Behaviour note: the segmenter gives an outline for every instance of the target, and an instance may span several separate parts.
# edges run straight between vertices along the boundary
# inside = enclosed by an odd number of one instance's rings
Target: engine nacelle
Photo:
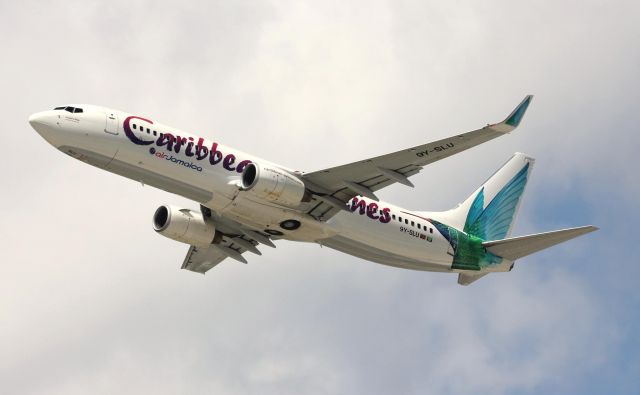
[[[301,202],[310,200],[310,196],[306,191],[304,183],[297,177],[281,169],[270,166],[263,166],[256,163],[250,163],[243,169],[241,181],[242,189],[248,191],[258,198],[289,207],[295,207],[299,206]]]
[[[164,236],[177,241],[198,246],[207,246],[214,242],[216,235],[216,230],[214,225],[211,220],[206,220],[201,212],[164,205],[159,207],[154,214],[153,219],[153,226],[155,231]]]

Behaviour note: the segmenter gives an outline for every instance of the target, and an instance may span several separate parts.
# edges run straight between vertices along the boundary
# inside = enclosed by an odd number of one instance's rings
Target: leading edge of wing
[[[374,192],[394,183],[399,182],[409,186],[413,186],[407,178],[420,172],[424,166],[456,154],[510,132],[514,130],[520,123],[532,100],[533,95],[527,95],[513,111],[507,116],[505,120],[496,124],[489,124],[482,128],[422,145],[367,159],[314,172],[306,173],[302,176],[307,186],[314,195],[313,201],[305,211],[310,215],[321,220],[326,220],[343,208],[342,204],[347,202],[354,196],[361,195],[364,190],[365,195],[377,199]]]
[[[354,192],[353,197],[360,193],[360,185],[374,191],[396,182],[401,182],[407,185],[406,178],[419,172],[423,166],[445,158],[510,132],[518,126],[531,102],[533,95],[527,95],[522,101],[507,117],[504,121],[496,124],[490,124],[480,129],[457,135],[433,142],[383,155],[343,165],[304,174],[303,178],[331,195],[342,189],[348,189]]]
[[[489,124],[482,128],[436,141],[387,154],[322,170],[306,173],[304,177],[313,181],[319,175],[330,173],[355,167],[382,165],[386,169],[397,172],[403,168],[418,163],[430,163],[461,151],[457,147],[456,143],[464,149],[480,144],[504,133],[509,133],[519,126],[534,96],[528,94],[520,103],[507,117],[504,121],[494,124]],[[354,182],[359,182],[362,180],[347,180]],[[461,140],[475,140],[465,142]],[[392,163],[398,161],[403,163]]]

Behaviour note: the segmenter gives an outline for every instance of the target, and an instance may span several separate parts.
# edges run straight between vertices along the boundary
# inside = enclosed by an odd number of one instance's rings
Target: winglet
[[[500,132],[507,133],[512,131],[519,126],[520,123],[533,98],[533,95],[527,95],[523,100],[509,115],[503,122],[490,126],[491,128],[496,130]]]

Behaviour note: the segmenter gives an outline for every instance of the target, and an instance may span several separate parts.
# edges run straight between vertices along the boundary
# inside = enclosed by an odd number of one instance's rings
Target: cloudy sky
[[[636,282],[640,276],[638,236],[631,228],[640,221],[637,151],[639,147],[640,2],[634,1],[360,1],[303,1],[103,2],[70,0],[62,2],[0,2],[0,95],[3,117],[3,192],[0,196],[0,392],[22,394],[148,393],[285,394],[450,394],[637,394],[640,390],[640,299]],[[517,150],[538,159],[515,231],[516,235],[586,224],[600,225],[601,231],[519,261],[512,273],[491,275],[468,287],[459,287],[453,275],[407,271],[378,265],[312,245],[283,242],[246,265],[227,261],[205,276],[179,270],[187,247],[154,234],[150,219],[158,204],[198,207],[190,201],[130,181],[70,159],[47,144],[26,122],[29,114],[66,103],[95,103],[131,112],[198,133],[293,168],[311,171],[409,147],[499,121],[528,93],[537,95],[518,132],[431,166],[414,178],[415,190],[397,185],[379,193],[382,198],[413,210],[442,210],[459,202]]]

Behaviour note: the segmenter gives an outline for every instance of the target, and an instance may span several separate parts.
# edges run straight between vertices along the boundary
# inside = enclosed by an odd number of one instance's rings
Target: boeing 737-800
[[[155,231],[164,236],[190,245],[181,268],[203,274],[227,258],[246,263],[246,252],[261,255],[258,246],[275,247],[274,241],[281,239],[316,243],[377,263],[403,268],[426,271],[458,273],[458,284],[467,285],[489,273],[511,271],[516,259],[598,229],[591,225],[526,236],[509,237],[534,160],[525,154],[516,153],[504,165],[457,207],[445,212],[412,211],[379,200],[375,192],[394,183],[414,187],[409,177],[416,175],[425,166],[513,131],[519,124],[532,99],[528,95],[503,122],[488,125],[480,129],[388,154],[336,167],[306,173],[295,171],[226,146],[201,136],[182,131],[142,117],[94,105],[66,105],[32,115],[29,119],[31,126],[50,144],[72,157],[97,167],[187,198],[199,203],[200,208],[195,210],[164,205],[156,210],[152,220]]]

